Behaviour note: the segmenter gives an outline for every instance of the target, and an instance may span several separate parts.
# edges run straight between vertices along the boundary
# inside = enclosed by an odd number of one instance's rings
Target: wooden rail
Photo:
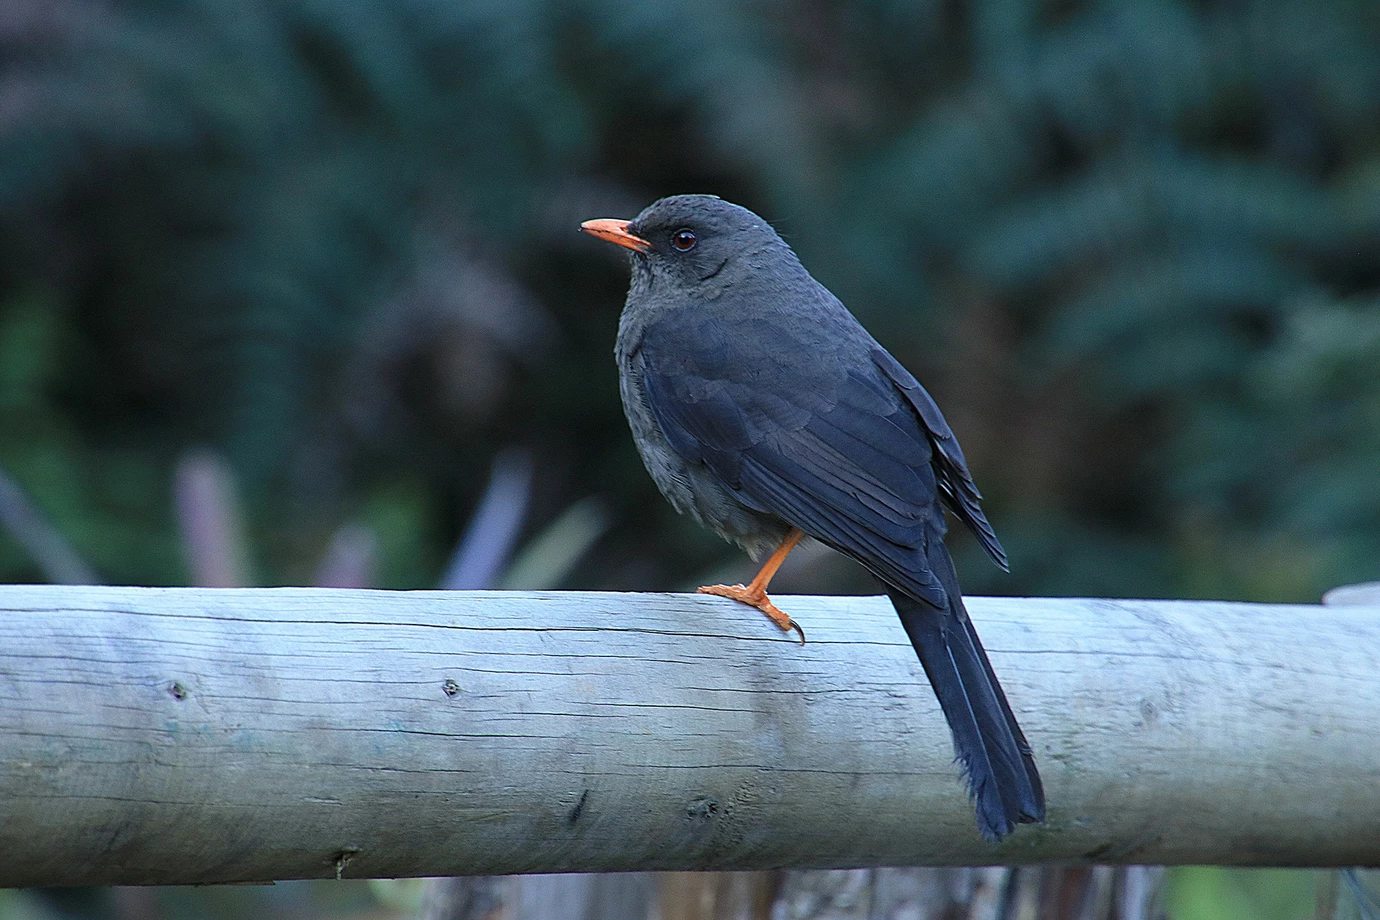
[[[1380,608],[1070,599],[972,599],[969,607],[1036,754],[1047,785],[1050,820],[991,848],[978,837],[955,767],[946,725],[891,609],[883,598],[780,598],[811,638],[802,649],[755,613],[714,597],[596,593],[394,592],[305,589],[164,589],[2,586],[0,599],[0,886],[205,883],[319,877],[370,877],[620,870],[1022,863],[1053,861],[1339,866],[1380,864]]]

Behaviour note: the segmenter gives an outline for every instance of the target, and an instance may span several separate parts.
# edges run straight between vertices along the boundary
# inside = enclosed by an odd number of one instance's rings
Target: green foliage
[[[0,41],[0,462],[95,570],[112,581],[167,585],[187,578],[169,507],[174,457],[209,442],[236,465],[269,581],[303,581],[341,521],[362,520],[377,538],[382,586],[433,585],[500,445],[525,443],[539,459],[533,517],[544,535],[514,578],[587,587],[665,589],[736,556],[657,499],[625,432],[610,354],[625,275],[608,251],[573,234],[583,217],[631,215],[659,194],[710,190],[753,207],[775,222],[807,262],[934,391],[964,442],[1015,573],[999,575],[957,538],[965,584],[974,591],[1314,600],[1328,587],[1380,574],[1380,14],[1368,0],[1003,0],[774,4],[510,0],[184,0],[10,0]],[[1167,898],[1175,918],[1296,917],[1311,913],[1308,875],[1179,871]],[[7,535],[0,534],[0,581],[39,580],[43,574]],[[0,896],[0,917],[48,916],[33,898]],[[870,590],[870,582],[840,566],[836,589]],[[261,908],[268,894],[222,892]]]
[[[1321,873],[1292,870],[1258,870],[1247,872],[1208,867],[1194,867],[1174,870],[1167,888],[1167,908],[1173,920],[1293,920],[1314,915],[1313,884]]]
[[[22,485],[59,531],[97,572],[119,571],[136,584],[168,584],[181,582],[174,540],[162,498],[167,488],[168,463],[156,444],[136,444],[128,437],[114,437],[93,445],[88,434],[54,395],[61,377],[61,356],[68,329],[65,315],[48,294],[25,288],[0,307],[0,432],[0,465]],[[9,581],[43,581],[43,574],[7,535],[0,539],[0,578]]]
[[[167,505],[169,458],[192,443],[218,445],[241,473],[271,580],[300,578],[340,520],[361,516],[378,530],[388,585],[433,581],[498,444],[526,442],[544,459],[534,508],[541,523],[592,490],[613,496],[616,527],[575,583],[648,588],[677,582],[725,551],[690,528],[672,528],[630,452],[607,359],[622,276],[606,252],[571,235],[581,217],[630,213],[663,192],[717,190],[773,218],[807,261],[935,390],[964,439],[1017,564],[1014,580],[965,565],[974,588],[1121,594],[1209,594],[1307,600],[1336,582],[1374,577],[1380,513],[1369,483],[1380,458],[1375,296],[1380,274],[1380,21],[1367,3],[1266,0],[815,4],[797,15],[736,4],[267,0],[121,4],[23,1],[0,64],[0,242],[9,256],[0,272],[0,459],[99,570],[119,581],[181,580]],[[0,578],[36,577],[14,546],[0,542]]]

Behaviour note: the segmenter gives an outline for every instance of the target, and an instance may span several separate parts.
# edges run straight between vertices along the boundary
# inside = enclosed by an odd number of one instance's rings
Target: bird
[[[603,218],[584,221],[581,231],[630,250],[631,276],[615,344],[621,398],[637,450],[654,482],[670,504],[765,563],[749,585],[708,585],[698,590],[753,605],[785,632],[805,633],[766,593],[770,580],[786,556],[806,537],[858,561],[881,581],[941,705],[982,837],[995,843],[1022,823],[1043,822],[1046,800],[1034,757],[968,615],[945,537],[945,509],[969,527],[993,562],[1007,570],[1007,557],[979,503],[981,498],[956,437],[928,392],[802,264],[791,246],[757,213],[714,196],[694,194],[661,198],[631,220]]]

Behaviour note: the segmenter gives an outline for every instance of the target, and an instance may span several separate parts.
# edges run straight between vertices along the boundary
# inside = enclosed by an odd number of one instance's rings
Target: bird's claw
[[[722,596],[756,608],[784,632],[796,631],[802,646],[806,643],[805,634],[799,624],[774,604],[764,591],[739,584],[737,585],[718,585],[702,586],[697,589],[697,593]]]

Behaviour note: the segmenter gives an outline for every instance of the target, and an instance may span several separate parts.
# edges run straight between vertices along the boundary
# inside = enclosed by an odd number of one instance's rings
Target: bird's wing
[[[893,382],[920,417],[936,449],[935,468],[938,484],[945,506],[969,527],[991,559],[1004,570],[1009,571],[1007,557],[990,523],[980,507],[981,495],[968,469],[961,447],[932,397],[904,366],[879,346],[872,350],[873,360],[882,372]]]
[[[704,464],[746,506],[777,516],[823,542],[859,560],[883,580],[941,609],[947,607],[947,592],[926,561],[925,545],[945,532],[940,501],[952,494],[976,507],[976,495],[951,432],[922,389],[914,396],[887,371],[885,351],[871,363],[806,365],[802,362],[774,362],[735,343],[731,337],[713,336],[662,348],[651,334],[638,354],[649,406],[673,449],[687,462]],[[979,509],[969,520],[986,521]]]

